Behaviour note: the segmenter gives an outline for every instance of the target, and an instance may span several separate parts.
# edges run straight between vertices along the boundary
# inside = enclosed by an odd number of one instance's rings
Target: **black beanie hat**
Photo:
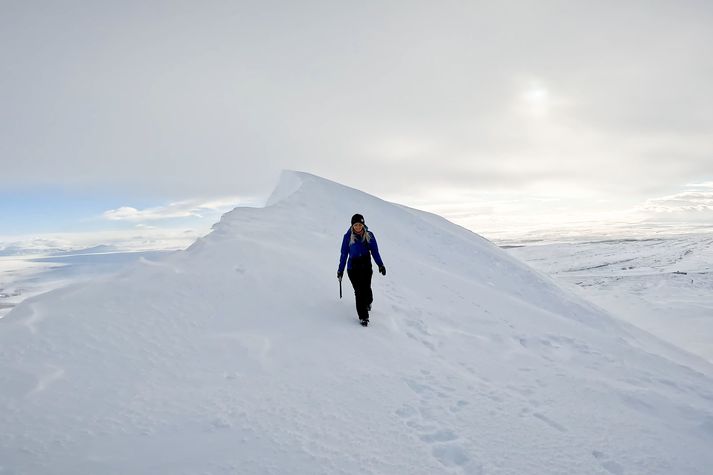
[[[359,223],[363,224],[365,223],[364,218],[361,214],[354,214],[351,219],[351,224],[354,225],[355,223]]]

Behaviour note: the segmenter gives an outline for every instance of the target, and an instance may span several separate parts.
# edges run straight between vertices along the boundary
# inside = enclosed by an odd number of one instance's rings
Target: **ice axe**
[[[339,290],[340,300],[342,297],[342,277],[340,277],[338,278],[339,284]]]

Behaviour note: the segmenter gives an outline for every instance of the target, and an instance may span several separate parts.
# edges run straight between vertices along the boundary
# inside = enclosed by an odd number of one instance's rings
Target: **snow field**
[[[713,240],[710,234],[689,234],[640,240],[617,240],[522,247],[511,249],[510,253],[551,276],[559,282],[621,318],[713,363]]]
[[[7,473],[182,473],[511,474],[534,473],[561,474],[704,474],[713,463],[713,372],[709,365],[615,319],[540,275],[485,240],[434,215],[399,206],[305,173],[288,172],[265,209],[239,208],[223,216],[212,233],[186,250],[157,261],[144,261],[117,275],[70,287],[24,302],[0,322],[0,458]],[[350,216],[359,210],[378,239],[388,276],[374,275],[375,303],[369,328],[358,326],[349,282],[344,282],[344,299],[339,300],[336,274],[339,246]]]

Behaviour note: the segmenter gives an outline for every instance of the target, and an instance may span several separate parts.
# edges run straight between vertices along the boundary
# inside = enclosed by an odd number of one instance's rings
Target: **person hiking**
[[[372,254],[380,273],[385,277],[386,269],[379,253],[377,242],[375,237],[365,224],[364,217],[360,214],[354,214],[351,219],[351,226],[342,239],[341,254],[337,274],[337,278],[341,281],[346,266],[348,276],[354,289],[357,313],[362,326],[367,326],[369,321],[369,313],[373,299],[371,284],[373,271],[371,259]]]

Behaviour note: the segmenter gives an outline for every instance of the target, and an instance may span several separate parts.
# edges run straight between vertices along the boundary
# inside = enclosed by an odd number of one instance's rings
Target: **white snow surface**
[[[142,261],[117,275],[67,287],[22,302],[0,322],[0,474],[70,473],[75,474],[441,474],[711,474],[713,452],[713,366],[610,316],[475,234],[437,216],[384,201],[368,194],[304,173],[286,172],[266,208],[238,208],[224,215],[211,234],[184,250],[157,261]],[[354,212],[361,212],[377,237],[388,274],[373,276],[375,298],[371,326],[362,329],[357,323],[350,283],[344,280],[344,298],[339,300],[336,273],[341,238]]]
[[[559,283],[609,311],[614,315],[713,363],[713,234],[707,233],[664,236],[646,239],[613,239],[601,241],[536,245],[511,248],[508,252],[556,279]]]

